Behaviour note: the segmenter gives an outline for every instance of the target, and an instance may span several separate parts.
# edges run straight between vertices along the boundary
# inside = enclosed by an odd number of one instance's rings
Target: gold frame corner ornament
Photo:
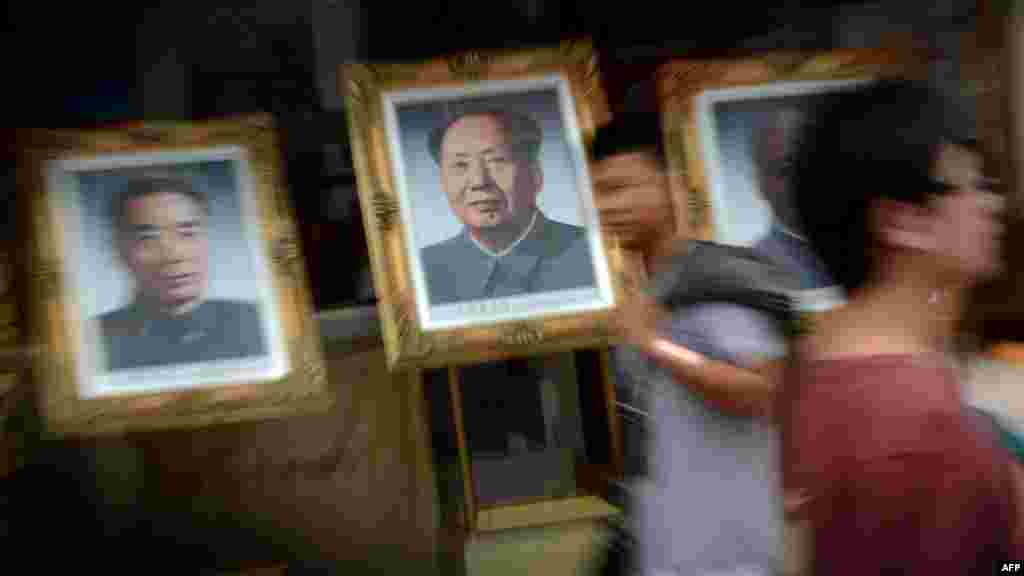
[[[339,86],[344,95],[358,191],[371,260],[389,370],[439,367],[609,343],[607,324],[608,310],[484,324],[463,328],[425,330],[417,312],[411,259],[405,241],[406,226],[395,180],[395,159],[391,158],[384,123],[384,93],[418,88],[457,87],[490,80],[516,80],[558,73],[565,79],[574,102],[583,143],[590,140],[596,127],[611,117],[601,82],[596,52],[590,40],[571,40],[552,47],[512,51],[472,51],[418,63],[347,64],[342,67]],[[622,294],[620,270],[629,260],[620,256],[618,242],[604,242],[614,295]]]
[[[499,336],[499,340],[503,345],[515,347],[526,347],[535,345],[541,343],[544,339],[544,332],[542,323],[532,322],[517,322],[504,325]]]
[[[379,189],[372,194],[372,203],[376,222],[378,227],[383,231],[389,231],[395,226],[398,220],[399,212],[399,204],[396,198],[380,189]]]
[[[312,318],[312,308],[290,198],[281,183],[279,150],[272,117],[260,114],[197,123],[138,124],[115,130],[77,131],[32,130],[26,157],[33,159],[24,166],[33,246],[29,272],[33,289],[29,301],[29,323],[40,350],[33,369],[38,384],[44,420],[52,431],[60,434],[91,435],[138,430],[203,426],[323,410],[331,401],[317,327]],[[60,233],[58,202],[62,195],[47,190],[48,161],[63,157],[97,157],[235,146],[244,149],[252,172],[257,218],[276,298],[273,304],[281,320],[283,345],[289,361],[289,371],[277,380],[256,382],[228,382],[172,391],[83,397],[76,369],[82,359],[73,333],[81,331],[85,321],[66,300],[62,283],[67,265],[61,242],[51,237]]]

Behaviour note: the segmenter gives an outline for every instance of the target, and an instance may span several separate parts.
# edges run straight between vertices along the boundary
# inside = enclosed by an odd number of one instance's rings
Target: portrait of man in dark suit
[[[540,159],[544,138],[541,125],[527,114],[500,108],[474,107],[454,114],[430,132],[427,142],[430,154],[438,169],[441,190],[451,211],[463,228],[456,235],[421,248],[421,257],[430,305],[439,305],[596,286],[595,275],[585,228],[551,219],[539,209],[537,201],[540,194],[577,195],[573,189],[547,189]]]
[[[790,177],[793,155],[798,144],[798,138],[807,120],[807,113],[794,105],[783,105],[773,112],[767,121],[753,136],[753,158],[758,190],[771,209],[771,223],[767,234],[754,244],[754,249],[769,257],[798,277],[800,288],[807,290],[820,289],[834,285],[823,265],[813,252],[802,233],[791,194]]]
[[[106,354],[107,371],[244,358],[265,355],[268,349],[258,306],[252,303],[207,297],[210,262],[210,206],[205,195],[187,178],[172,173],[148,172],[128,179],[113,193],[109,208],[116,255],[133,282],[133,297],[126,306],[99,315],[98,323]]]

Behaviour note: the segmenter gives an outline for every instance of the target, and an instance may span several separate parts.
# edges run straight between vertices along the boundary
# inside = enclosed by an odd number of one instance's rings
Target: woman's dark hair
[[[648,152],[664,166],[665,156],[660,118],[657,114],[636,112],[615,116],[612,121],[597,128],[590,147],[590,154],[592,161],[600,161],[612,156],[641,152]]]
[[[939,94],[925,84],[907,80],[886,79],[864,86],[828,95],[812,121],[805,127],[794,162],[792,184],[795,204],[804,232],[835,282],[848,291],[862,287],[870,278],[873,240],[869,213],[876,201],[882,198],[922,204],[932,195],[945,193],[949,189],[933,179],[933,167],[942,142],[957,143],[962,141],[948,129],[948,104]]]
[[[192,199],[204,212],[208,211],[207,198],[186,179],[172,174],[154,173],[148,173],[143,175],[132,177],[116,194],[111,205],[110,217],[115,231],[121,231],[124,223],[125,212],[129,201],[135,199],[162,192],[174,192]]]

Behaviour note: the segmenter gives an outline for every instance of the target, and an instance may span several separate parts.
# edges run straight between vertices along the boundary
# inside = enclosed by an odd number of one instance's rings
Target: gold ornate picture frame
[[[926,62],[890,50],[841,50],[826,52],[778,52],[752,58],[728,60],[674,60],[661,67],[657,73],[657,88],[673,194],[688,199],[690,232],[694,237],[709,240],[721,238],[721,232],[716,229],[714,189],[712,167],[708,166],[709,154],[706,131],[715,128],[708,117],[709,106],[724,100],[749,100],[820,94],[839,88],[850,82],[864,81],[881,76],[909,76],[923,74]]]
[[[330,405],[318,328],[313,316],[290,199],[282,180],[277,136],[271,117],[257,115],[195,124],[142,124],[97,131],[27,131],[21,134],[25,173],[23,193],[31,237],[29,318],[33,343],[42,351],[34,371],[48,428],[58,433],[87,434],[211,424],[325,409]]]
[[[827,310],[843,298],[822,267],[811,264],[815,260],[802,240],[788,192],[788,167],[802,126],[829,93],[854,87],[880,77],[919,77],[926,72],[927,61],[888,49],[831,51],[822,53],[778,52],[745,59],[698,61],[678,60],[667,63],[657,72],[657,86],[673,197],[686,200],[690,237],[728,244],[751,246],[790,265],[800,275],[801,291],[797,304],[804,311]]]
[[[600,84],[595,52],[589,42],[566,42],[558,47],[507,53],[468,53],[416,64],[352,64],[342,70],[353,156],[388,359],[390,368],[432,367],[607,344],[612,340],[611,312],[633,272],[615,239],[601,233],[590,185],[585,148],[597,126],[608,120],[607,102]],[[515,167],[538,167],[542,176],[533,190],[537,198],[535,218],[508,250],[519,249],[517,271],[542,285],[546,273],[554,288],[505,291],[491,287],[501,254],[490,254],[456,215],[442,180],[447,130],[466,114],[500,119],[499,124],[508,139],[511,122],[517,122],[518,136],[535,138],[537,149],[527,162],[516,156]],[[566,258],[555,240],[530,246],[553,254],[520,256],[542,231],[558,228],[563,239],[572,237],[581,258]],[[498,200],[499,187],[478,192],[488,206],[513,211],[510,202]],[[489,158],[480,170],[491,170]],[[490,272],[475,269],[491,265]]]

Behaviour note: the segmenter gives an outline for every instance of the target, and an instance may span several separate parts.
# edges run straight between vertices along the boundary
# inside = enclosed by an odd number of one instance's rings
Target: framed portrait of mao
[[[588,42],[567,42],[557,47],[514,52],[461,54],[414,64],[348,65],[342,73],[360,201],[369,242],[373,273],[390,366],[428,367],[467,363],[605,344],[611,339],[610,315],[632,271],[615,238],[601,233],[589,178],[586,145],[595,128],[609,117],[593,49]]]
[[[30,321],[42,353],[36,370],[44,397],[44,414],[51,428],[72,433],[203,424],[270,416],[327,404],[320,348],[287,193],[280,180],[277,142],[271,118],[254,116],[195,124],[139,125],[92,131],[28,131],[24,132],[26,207],[32,238],[29,266],[32,281]]]

